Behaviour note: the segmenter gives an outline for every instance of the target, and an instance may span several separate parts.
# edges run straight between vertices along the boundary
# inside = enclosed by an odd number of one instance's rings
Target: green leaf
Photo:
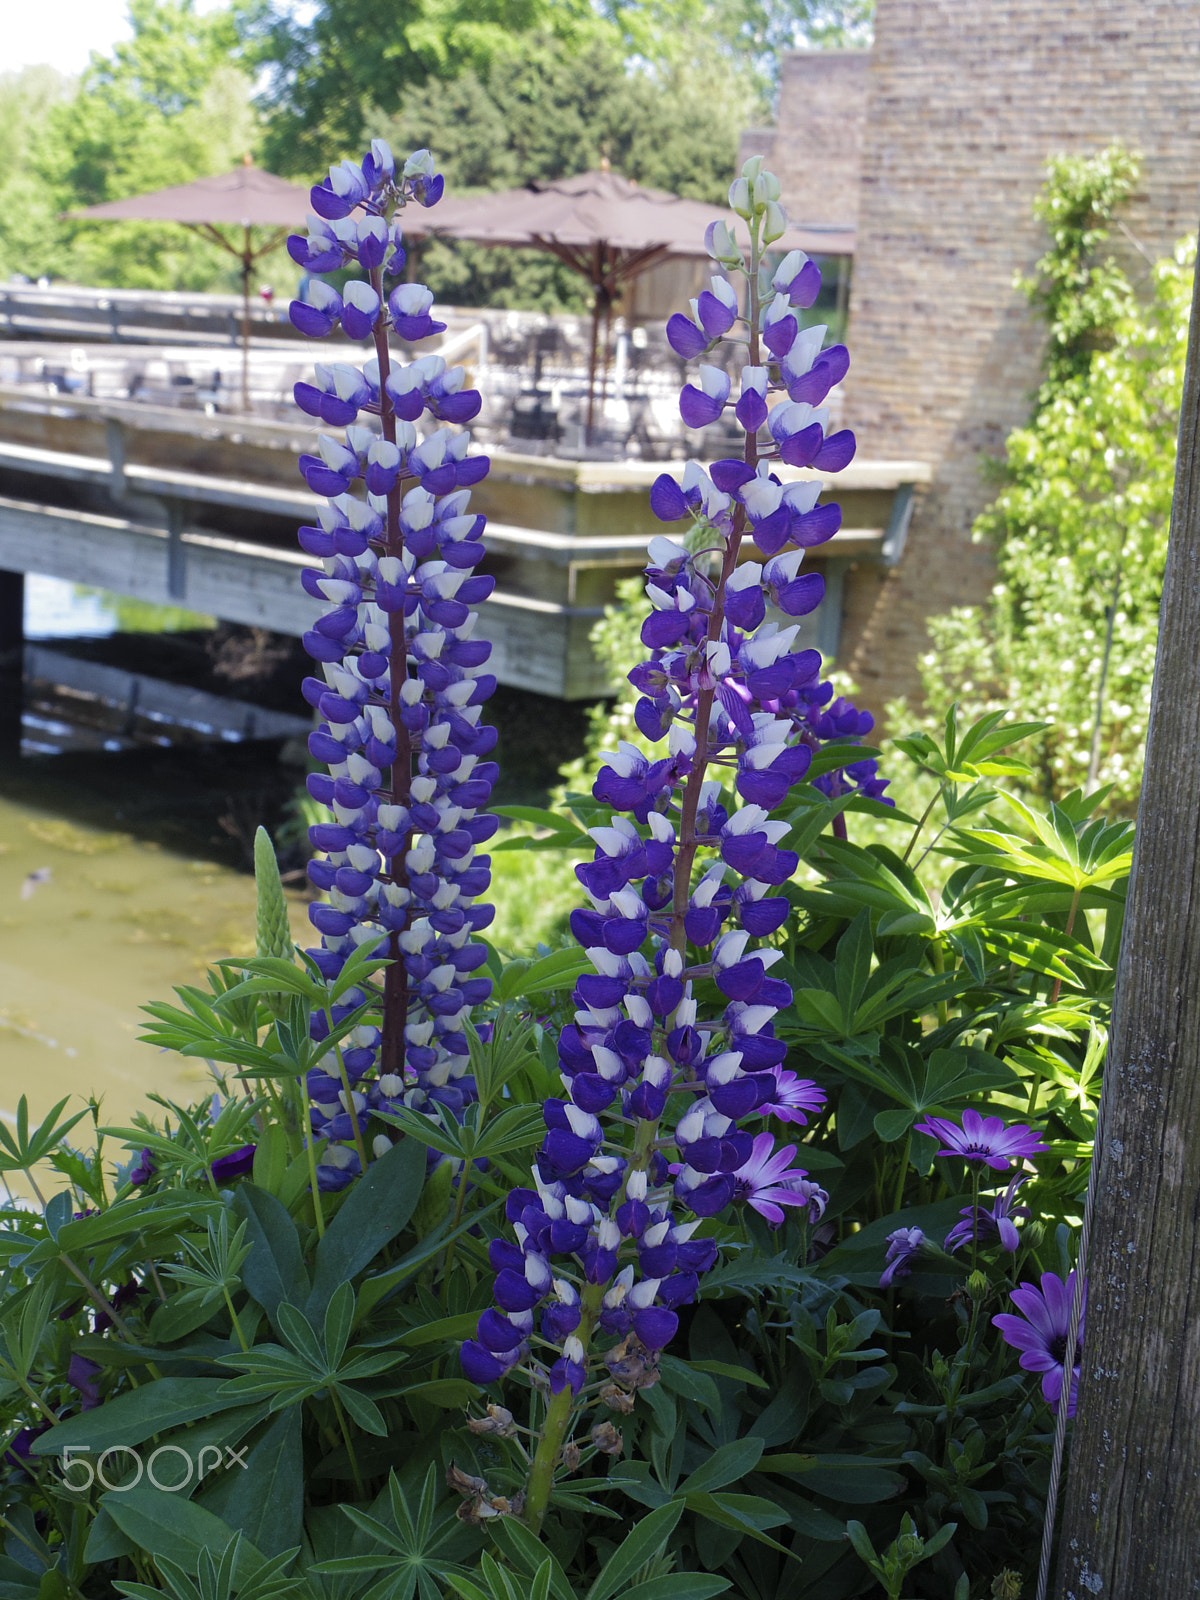
[[[259,1188],[279,1197],[291,1160],[286,1130],[279,1123],[270,1122],[259,1134],[256,1144],[252,1173],[253,1182]]]
[[[586,1600],[610,1600],[633,1575],[661,1550],[683,1514],[685,1508],[682,1499],[677,1499],[653,1511],[636,1524],[619,1547],[605,1563],[604,1568],[588,1592]]]
[[[426,1157],[423,1147],[413,1140],[400,1139],[358,1179],[317,1246],[312,1289],[306,1308],[310,1320],[320,1320],[335,1289],[361,1271],[402,1230],[411,1217],[425,1181]]]
[[[543,993],[572,988],[580,974],[592,970],[592,964],[583,951],[576,947],[568,947],[552,953],[528,964],[514,963],[505,968],[497,988],[497,999],[504,1000],[532,997]]]
[[[89,1527],[83,1558],[89,1563],[98,1564],[134,1554],[136,1547],[126,1534],[121,1531],[109,1515],[107,1509],[101,1507]],[[0,1595],[5,1595],[5,1600],[12,1600],[1,1587]]]
[[[233,1207],[247,1223],[247,1239],[253,1247],[243,1266],[241,1276],[246,1289],[263,1309],[278,1331],[276,1316],[280,1302],[301,1303],[309,1293],[308,1275],[304,1267],[296,1225],[283,1204],[273,1195],[249,1182],[242,1182],[235,1191]]]
[[[714,1360],[691,1360],[689,1364],[694,1371],[712,1374],[756,1387],[769,1388],[767,1380],[750,1370],[735,1364]]]
[[[539,1570],[542,1560],[549,1558],[551,1565],[550,1588],[555,1600],[576,1600],[576,1596],[556,1558],[546,1550],[540,1541],[524,1523],[512,1518],[497,1518],[497,1526],[492,1530],[498,1544],[503,1548],[515,1565],[521,1567],[528,1576]]]
[[[886,1143],[895,1142],[906,1134],[915,1120],[918,1112],[906,1109],[880,1112],[874,1117],[874,1127],[880,1138]]]
[[[680,1485],[677,1494],[709,1492],[739,1480],[754,1469],[763,1452],[764,1444],[762,1438],[747,1437],[731,1441],[718,1449]]]
[[[156,1558],[164,1557],[179,1565],[188,1575],[196,1576],[201,1555],[206,1551],[225,1550],[235,1533],[223,1520],[177,1494],[161,1491],[143,1482],[127,1490],[109,1491],[99,1502],[119,1528],[142,1551]],[[243,1537],[238,1549],[236,1579],[240,1585],[248,1581],[264,1565],[264,1555]]]
[[[247,1454],[243,1468],[231,1465],[213,1486],[196,1499],[197,1504],[220,1518],[269,1557],[300,1544],[302,1535],[304,1481],[300,1405],[295,1405],[279,1413]]]
[[[242,1403],[236,1398],[219,1398],[214,1380],[206,1377],[163,1377],[107,1400],[103,1405],[61,1421],[36,1440],[31,1447],[35,1455],[59,1455],[67,1446],[99,1451],[111,1445],[138,1445],[156,1434]]]
[[[407,1387],[402,1392],[405,1397],[424,1401],[443,1409],[452,1410],[462,1408],[479,1394],[479,1388],[469,1380],[460,1378],[445,1378],[430,1380]]]
[[[731,1580],[717,1576],[692,1572],[680,1572],[661,1575],[638,1584],[621,1595],[619,1600],[710,1600],[714,1596],[726,1592],[731,1586]]]

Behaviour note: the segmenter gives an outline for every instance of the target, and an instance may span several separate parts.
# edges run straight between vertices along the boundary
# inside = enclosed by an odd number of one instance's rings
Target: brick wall
[[[867,96],[867,53],[859,50],[836,51],[800,50],[783,54],[776,128],[747,130],[741,141],[740,162],[757,153],[764,156],[767,166],[781,179],[783,203],[796,224],[854,226],[858,204],[861,158]]]
[[[917,505],[904,558],[882,584],[864,574],[841,654],[874,709],[896,692],[915,692],[928,615],[986,597],[993,576],[989,551],[970,542],[971,522],[990,497],[980,473],[981,456],[1001,454],[1008,430],[1024,421],[1039,374],[1040,329],[1012,278],[1030,270],[1045,241],[1029,210],[1047,157],[1060,151],[1091,151],[1116,138],[1143,157],[1142,180],[1124,219],[1145,249],[1158,256],[1196,227],[1200,211],[1200,0],[877,0],[875,48],[871,52],[849,339],[853,362],[845,410],[865,457],[924,459],[934,464],[934,480]],[[782,118],[776,148],[802,145]],[[1144,274],[1145,262],[1127,250],[1130,268]]]

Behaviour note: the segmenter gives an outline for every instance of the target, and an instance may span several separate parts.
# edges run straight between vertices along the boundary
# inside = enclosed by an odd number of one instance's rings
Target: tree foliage
[[[502,62],[519,69],[538,35],[550,35],[571,55],[585,56],[590,45],[601,41],[616,58],[667,75],[709,53],[720,60],[727,78],[750,79],[755,90],[769,95],[777,82],[779,51],[799,45],[851,46],[869,43],[875,0],[605,0],[595,7],[582,0],[419,0],[398,8],[387,0],[323,0],[303,19],[275,0],[267,20],[257,26],[264,62],[270,64],[268,159],[282,171],[305,171],[321,165],[346,143],[356,143],[376,112],[391,116],[405,106],[413,89],[450,82],[468,72],[485,81]],[[725,86],[710,97],[709,108],[719,115]]]
[[[598,32],[584,42],[567,42],[545,33],[533,38],[519,56],[504,54],[481,73],[469,68],[452,81],[410,91],[397,115],[372,125],[398,149],[425,146],[434,149],[454,191],[502,188],[575,174],[609,160],[614,169],[642,183],[715,203],[722,202],[734,171],[740,130],[754,115],[758,103],[748,74],[733,79],[713,50],[702,46],[659,69],[628,68],[613,37]],[[590,302],[586,283],[550,256],[537,251],[489,251],[475,245],[434,242],[422,252],[420,273],[439,297],[454,303],[585,310]]]
[[[1154,267],[1148,297],[1140,302],[1116,259],[1096,257],[1108,234],[1116,206],[1135,181],[1136,164],[1115,147],[1091,158],[1061,157],[1053,163],[1036,211],[1052,226],[1051,246],[1029,291],[1050,325],[1045,377],[1030,423],[1008,438],[1004,489],[976,524],[976,537],[995,540],[1000,578],[986,606],[957,609],[930,624],[935,647],[921,662],[930,718],[956,699],[975,712],[1007,705],[1054,721],[1036,743],[1037,788],[1048,797],[1060,796],[1084,781],[1115,784],[1114,802],[1128,807],[1136,803],[1148,716],[1167,543],[1194,253],[1187,245]]]
[[[77,281],[157,288],[232,287],[227,257],[177,226],[137,224],[85,224],[60,215],[69,210],[181,182],[230,167],[258,142],[258,125],[242,32],[249,11],[237,7],[198,14],[193,0],[129,0],[133,37],[114,46],[110,57],[94,54],[72,95],[61,82],[52,95],[39,67],[21,75],[8,90],[14,98],[38,96],[45,110],[9,170],[0,213],[0,267],[33,275],[44,273]]]
[[[580,0],[413,0],[400,8],[389,0],[323,0],[306,19],[298,18],[291,8],[276,4],[261,32],[263,61],[270,66],[268,160],[278,171],[313,171],[332,157],[330,152],[358,142],[373,110],[394,114],[409,90],[432,79],[447,81],[466,71],[483,72],[497,55],[506,54],[531,32],[543,27],[568,38],[595,26],[590,8]]]

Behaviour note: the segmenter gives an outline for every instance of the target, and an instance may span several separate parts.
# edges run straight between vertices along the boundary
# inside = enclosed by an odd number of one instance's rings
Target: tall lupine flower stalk
[[[760,943],[786,922],[790,901],[777,891],[798,868],[798,856],[781,846],[789,824],[768,817],[812,763],[815,708],[831,699],[815,650],[793,650],[797,626],[767,619],[769,605],[788,619],[815,609],[823,581],[799,572],[804,547],[833,536],[841,518],[837,506],[817,506],[818,482],[782,485],[770,469],[775,459],[831,470],[850,461],[855,443],[846,431],[828,436],[821,401],[848,366],[844,350],[821,351],[822,330],[800,329],[796,311],[812,303],[820,283],[815,265],[794,251],[773,274],[761,266],[762,251],[785,231],[777,181],[754,159],[731,191],[731,202],[749,224],[749,262],[719,223],[708,231],[709,253],[744,281],[740,292],[723,277],[667,329],[676,349],[696,357],[741,324],[748,357],[736,403],[726,373],[707,365],[680,396],[684,422],[702,428],[731,406],[746,435],[743,457],[656,480],[651,506],[666,521],[692,513],[699,528],[685,544],[660,536],[650,542],[649,593],[655,608],[642,629],[651,656],[629,676],[643,696],[635,711],[641,732],[667,749],[656,761],[625,744],[600,770],[593,793],[617,812],[609,826],[592,828],[596,858],[576,871],[591,904],[572,913],[571,928],[595,969],[577,980],[575,1021],[562,1030],[558,1057],[567,1097],[545,1103],[546,1132],[529,1189],[512,1191],[506,1207],[516,1238],[492,1241],[496,1307],[485,1312],[462,1353],[464,1372],[484,1385],[520,1366],[547,1398],[525,1484],[524,1515],[540,1527],[560,1460],[571,1466],[589,1443],[570,1439],[573,1423],[591,1402],[628,1413],[636,1390],[656,1381],[658,1358],[718,1254],[714,1238],[697,1236],[704,1222],[732,1204],[747,1202],[777,1227],[789,1206],[815,1223],[828,1198],[766,1131],[755,1136],[738,1123],[770,1112],[785,1089],[778,1071],[786,1052],[772,1019],[792,999],[789,986],[768,974],[781,952]],[[613,1424],[602,1420],[590,1430],[594,1450],[612,1449]],[[802,1093],[786,1095],[788,1119],[803,1121]],[[796,1083],[816,1110],[821,1092]],[[760,559],[738,563],[751,539]],[[711,983],[722,999],[700,1009]],[[769,409],[767,396],[786,389],[789,397]]]
[[[317,1173],[321,1188],[342,1188],[369,1160],[364,1134],[372,1110],[439,1101],[458,1111],[473,1092],[465,1027],[471,1008],[490,994],[490,980],[474,976],[487,954],[470,936],[491,922],[493,907],[472,903],[490,885],[489,859],[474,852],[496,829],[496,818],[483,813],[497,768],[483,759],[495,745],[496,733],[479,719],[496,679],[484,670],[491,645],[472,637],[478,615],[469,608],[489,595],[495,580],[471,573],[483,555],[483,517],[468,511],[469,488],[489,470],[487,457],[466,455],[470,435],[456,429],[479,412],[481,398],[436,354],[394,365],[388,330],[409,344],[445,330],[431,315],[433,297],[424,285],[397,281],[406,261],[396,214],[409,204],[433,205],[444,184],[427,150],[416,152],[398,173],[390,148],[378,139],[359,165],[344,160],[313,190],[308,233],[288,239],[289,252],[308,272],[327,273],[355,263],[365,275],[337,292],[317,277],[289,311],[294,325],[311,336],[342,333],[374,344],[373,360],[316,365],[316,383],[295,385],[298,406],[344,434],[321,433],[317,453],[299,458],[308,487],[327,500],[315,525],[299,529],[300,546],[323,563],[302,572],[304,589],[330,608],[303,640],[322,674],[305,680],[304,693],[323,719],[308,741],[310,750],[330,771],[308,777],[308,790],[334,813],[309,831],[322,856],[309,863],[309,877],[330,898],[309,908],[322,945],[309,953],[327,978],[335,976],[354,947],[368,943],[392,959],[385,972],[382,1029],[365,1025],[307,1077],[311,1130],[327,1141]],[[312,1032],[318,1040],[365,998],[352,988],[341,1007],[312,1016]],[[417,434],[423,412],[443,427]],[[362,413],[379,418],[378,428],[358,423]],[[375,1155],[389,1144],[378,1134]]]

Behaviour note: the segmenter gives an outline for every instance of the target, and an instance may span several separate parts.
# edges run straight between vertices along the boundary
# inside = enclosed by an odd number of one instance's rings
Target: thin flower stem
[[[540,1533],[553,1485],[554,1474],[575,1405],[575,1397],[568,1382],[557,1394],[550,1395],[538,1445],[531,1463],[526,1483],[525,1518],[534,1533]],[[588,1284],[581,1298],[581,1320],[576,1333],[586,1352],[594,1326],[600,1315],[605,1289],[604,1284]]]
[[[222,1283],[222,1291],[231,1319],[233,1330],[243,1352],[247,1352],[249,1347],[244,1335],[227,1286]]]
[[[351,1467],[357,1491],[361,1500],[365,1494],[364,1485],[354,1446],[343,1409],[335,1389],[331,1387],[329,1391]]]
[[[907,863],[927,820],[945,789],[946,785],[943,781],[929,802],[917,823],[912,836],[902,858],[902,862]]]
[[[910,1128],[905,1138],[898,1174],[892,1211],[896,1214],[901,1210],[910,1157],[912,1132]]]
[[[10,1368],[17,1380],[20,1387],[41,1413],[44,1418],[52,1425],[56,1424],[60,1419],[46,1403],[29,1382],[27,1377],[19,1377],[14,1369]]]
[[[1082,885],[1078,884],[1074,891],[1065,928],[1066,936],[1071,937],[1081,897]],[[1059,977],[1054,980],[1048,1004],[1053,1005],[1057,1003],[1060,995],[1063,980]]]
[[[350,1118],[354,1141],[361,1165],[361,1171],[365,1174],[368,1164],[365,1143],[354,1103],[353,1093],[340,1044],[335,1043],[334,1050],[348,1113]],[[326,1005],[325,1012],[331,1034],[334,1028],[334,1022],[331,1005]]]
[[[317,1171],[314,1142],[314,1136],[311,1124],[311,1112],[306,1075],[301,1075],[300,1080],[303,1112],[305,1128],[305,1142],[318,1238],[323,1237],[325,1228]]]
[[[693,768],[684,786],[678,847],[676,854],[669,946],[682,955],[686,944],[685,919],[690,898],[691,872],[698,844],[694,827],[708,762],[709,728],[714,692],[710,687],[697,693],[695,728],[696,749]],[[736,566],[747,519],[744,506],[739,504],[734,515],[733,530],[725,548],[706,640],[711,643],[719,642],[724,616],[724,600],[727,583]],[[757,278],[759,251],[757,229],[752,227],[750,264],[747,276],[747,318],[750,327],[749,354],[751,366],[759,363],[758,302]],[[757,466],[758,452],[756,435],[747,433],[743,458],[749,466]]]
[[[130,1329],[118,1312],[97,1286],[91,1281],[65,1252],[60,1252],[60,1259],[86,1290],[96,1304],[112,1322],[124,1339],[132,1343],[136,1342]]]
[[[465,1163],[460,1169],[457,1197],[451,1227],[452,1234],[461,1221],[465,1205],[467,1186],[467,1167]],[[455,1258],[457,1238],[452,1238],[448,1245],[443,1265],[443,1302],[448,1304],[450,1270]]]

